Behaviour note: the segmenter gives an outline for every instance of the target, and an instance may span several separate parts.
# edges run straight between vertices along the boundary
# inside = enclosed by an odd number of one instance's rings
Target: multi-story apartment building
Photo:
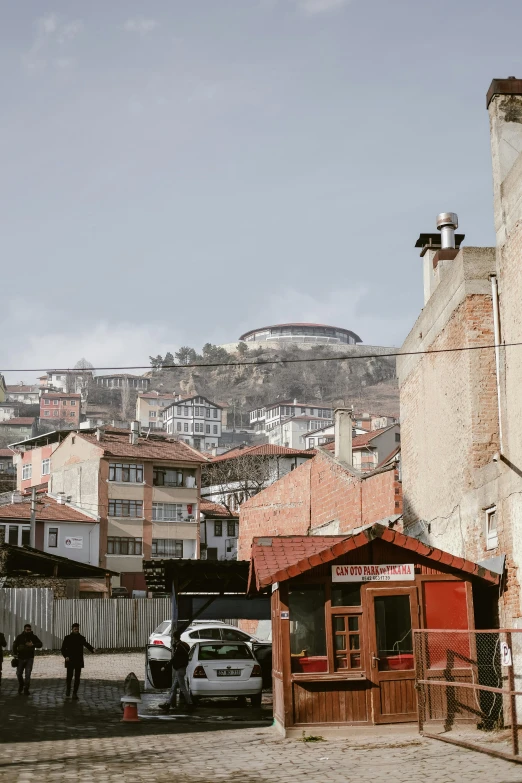
[[[28,494],[33,486],[45,490],[49,482],[51,471],[51,457],[53,453],[71,431],[63,429],[24,439],[12,444],[14,453],[14,466],[16,470],[16,489],[23,494]]]
[[[0,403],[0,421],[6,421],[12,418],[20,416],[19,415],[20,404],[15,402],[9,402],[5,401]]]
[[[362,413],[354,413],[353,420],[355,426],[360,429],[367,432],[385,428],[398,423],[398,419],[399,418],[387,415],[375,414],[366,412]]]
[[[201,559],[214,560],[237,560],[237,544],[239,532],[239,516],[222,505],[205,500],[201,500],[201,520],[200,524],[201,536]]]
[[[81,409],[81,395],[78,393],[64,393],[45,390],[40,399],[40,421],[43,423],[50,423],[55,427],[59,421],[64,426],[69,428],[79,426]]]
[[[5,421],[0,421],[0,435],[5,436],[13,442],[26,438],[35,436],[37,431],[37,420],[33,417],[15,417]]]
[[[103,375],[95,376],[94,381],[97,385],[104,388],[119,389],[126,387],[131,389],[147,391],[150,387],[151,381],[150,377],[142,376],[137,376],[129,374],[114,374],[110,375]]]
[[[31,405],[38,404],[40,394],[40,390],[38,386],[25,385],[22,381],[19,384],[6,386],[6,390],[5,397],[6,401],[18,402],[19,403]]]
[[[209,450],[219,445],[222,425],[222,407],[201,396],[194,396],[178,400],[164,409],[162,414],[165,429],[169,435],[176,436],[187,444],[197,449]]]
[[[172,393],[162,393],[154,391],[138,394],[136,402],[136,420],[139,421],[142,431],[149,428],[152,430],[165,430],[165,425],[163,419],[163,410],[170,405],[180,397]]]
[[[269,443],[296,449],[300,449],[304,448],[304,439],[308,434],[324,428],[324,419],[319,419],[312,416],[300,415],[283,421],[268,431],[268,439]],[[333,422],[327,421],[328,426],[333,425]]]
[[[87,369],[59,370],[48,370],[45,375],[39,377],[40,386],[43,390],[48,389],[69,394],[74,393],[80,394],[82,399],[86,399],[88,387],[93,377],[93,370]]]
[[[333,415],[332,406],[328,404],[316,403],[301,403],[295,399],[292,401],[284,400],[250,411],[250,423],[255,429],[258,434],[266,434],[286,420],[299,416],[306,416],[319,419],[321,427],[333,423]]]
[[[100,564],[121,574],[121,584],[129,589],[146,589],[142,568],[142,559],[161,558],[199,558],[199,505],[201,465],[207,462],[206,458],[185,443],[157,435],[140,436],[137,421],[130,432],[108,428],[89,433],[82,431],[69,433],[53,454],[50,490],[52,494],[63,493],[66,500],[81,510],[89,510],[98,514],[100,526]]]

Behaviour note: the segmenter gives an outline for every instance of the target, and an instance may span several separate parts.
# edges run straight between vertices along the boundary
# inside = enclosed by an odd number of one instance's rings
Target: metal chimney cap
[[[445,226],[449,226],[454,229],[458,229],[458,217],[456,213],[450,212],[443,212],[438,215],[436,221],[438,230],[442,230]]]

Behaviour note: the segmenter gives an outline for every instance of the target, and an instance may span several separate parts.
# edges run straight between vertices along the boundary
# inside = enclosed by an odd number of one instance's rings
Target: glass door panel
[[[396,595],[382,596],[375,597],[374,605],[377,645],[378,670],[385,671],[410,670],[414,668],[410,599],[409,595]]]

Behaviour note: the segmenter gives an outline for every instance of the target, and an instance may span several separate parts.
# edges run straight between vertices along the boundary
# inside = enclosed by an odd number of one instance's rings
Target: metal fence
[[[519,752],[520,731],[517,716],[522,714],[522,629],[473,630],[418,630],[414,632],[414,648],[419,708],[419,730],[425,736],[435,738],[500,757],[522,762]]]
[[[5,635],[8,647],[10,650],[17,635],[23,631],[24,624],[30,623],[36,633],[42,641],[45,649],[53,649],[55,643],[53,631],[53,590],[49,588],[1,588],[0,593],[0,631]]]
[[[96,649],[136,648],[145,646],[152,631],[163,621],[171,616],[171,602],[169,598],[159,598],[157,599],[62,599],[54,601],[54,634],[60,639],[69,632],[73,622],[79,622],[82,633]]]

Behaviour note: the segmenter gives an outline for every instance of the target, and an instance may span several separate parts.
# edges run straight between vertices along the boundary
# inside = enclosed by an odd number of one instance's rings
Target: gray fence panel
[[[54,602],[54,631],[56,639],[61,639],[69,632],[73,622],[78,622],[82,633],[93,646],[100,649],[136,648],[145,646],[152,631],[164,620],[171,617],[171,602],[169,598],[157,599],[59,599]]]
[[[31,623],[34,632],[41,640],[43,644],[43,649],[52,649],[56,646],[53,631],[53,590],[49,588],[0,588],[0,630],[6,637],[8,649],[11,649],[16,636],[23,631],[24,624]]]

